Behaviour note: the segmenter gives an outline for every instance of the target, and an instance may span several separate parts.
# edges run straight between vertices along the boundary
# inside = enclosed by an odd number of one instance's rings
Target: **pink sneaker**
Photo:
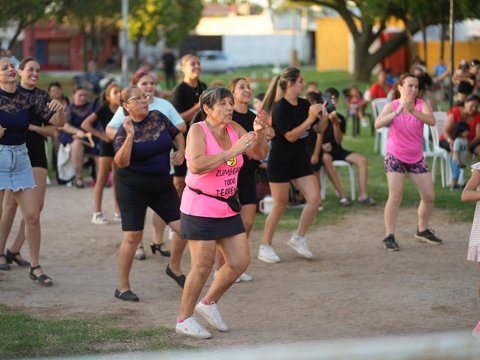
[[[480,320],[475,327],[472,332],[472,336],[480,339]]]

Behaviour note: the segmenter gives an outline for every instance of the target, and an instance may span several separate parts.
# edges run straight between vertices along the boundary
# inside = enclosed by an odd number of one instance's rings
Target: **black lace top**
[[[0,125],[6,129],[4,136],[0,138],[0,145],[20,145],[26,142],[26,135],[30,122],[38,121],[47,122],[54,113],[42,102],[37,100],[35,96],[28,92],[18,91],[11,93],[6,92],[0,89]]]
[[[180,132],[168,119],[165,115],[156,110],[152,110],[141,122],[133,122],[135,132],[129,169],[144,173],[160,175],[167,175],[170,171],[170,151],[173,145],[173,140]],[[125,142],[126,134],[123,124],[118,130],[113,141],[113,145],[116,153]]]

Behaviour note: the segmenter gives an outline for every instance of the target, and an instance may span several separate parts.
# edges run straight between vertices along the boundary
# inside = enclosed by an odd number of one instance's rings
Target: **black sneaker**
[[[417,230],[415,237],[416,238],[424,242],[437,245],[442,243],[442,240],[435,236],[433,231],[429,230],[431,229],[427,229],[421,232]]]
[[[393,234],[389,234],[383,241],[384,244],[386,249],[390,251],[398,251],[399,249],[399,247],[397,243]]]

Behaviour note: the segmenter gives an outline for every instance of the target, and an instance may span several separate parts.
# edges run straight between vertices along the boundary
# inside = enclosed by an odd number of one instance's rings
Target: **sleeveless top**
[[[182,197],[180,209],[182,213],[189,215],[216,218],[223,218],[238,215],[238,213],[231,210],[227,203],[204,195],[196,193],[189,188],[201,190],[203,193],[219,197],[227,198],[234,194],[237,189],[238,175],[243,163],[242,153],[230,159],[225,163],[207,173],[201,174],[193,174],[188,171],[185,179],[186,185]],[[203,121],[192,126],[201,126],[205,134],[206,148],[206,155],[215,155],[225,151],[220,146],[208,128],[206,123]],[[238,140],[238,135],[232,125],[228,124],[226,128],[232,144]],[[187,155],[187,168],[189,168],[189,160]]]
[[[390,153],[398,159],[407,164],[413,164],[423,160],[423,131],[424,123],[411,114],[402,112],[397,116],[394,119],[389,128],[387,143],[387,153]],[[415,106],[416,110],[420,112],[422,111],[423,101],[417,98]],[[395,112],[398,108],[400,100],[394,100],[392,103],[392,107]]]

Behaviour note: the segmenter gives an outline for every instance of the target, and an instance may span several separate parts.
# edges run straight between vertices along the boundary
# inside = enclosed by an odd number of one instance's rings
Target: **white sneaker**
[[[287,243],[287,245],[294,249],[297,253],[306,258],[309,259],[313,258],[313,254],[309,249],[305,239],[305,237],[300,237],[295,234],[293,234],[291,238]]]
[[[236,280],[235,283],[245,282],[249,282],[253,280],[253,277],[250,275],[246,273],[242,273]]]
[[[110,222],[105,218],[104,218],[101,212],[97,212],[93,214],[91,221],[93,224],[102,225],[108,224]]]
[[[210,325],[223,332],[228,331],[228,327],[224,322],[219,311],[216,302],[209,305],[205,305],[201,300],[195,307],[196,312],[204,318]]]
[[[260,245],[258,259],[268,263],[276,263],[281,261],[280,257],[276,254],[271,246],[265,245]]]
[[[182,334],[194,337],[203,339],[207,339],[211,337],[211,333],[207,330],[196,320],[195,316],[192,316],[186,319],[181,323],[177,321],[176,326],[176,333]]]

